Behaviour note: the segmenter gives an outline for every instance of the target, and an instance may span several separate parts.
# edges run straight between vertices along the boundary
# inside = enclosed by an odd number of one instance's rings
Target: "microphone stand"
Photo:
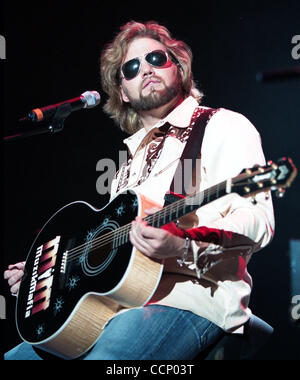
[[[72,111],[72,106],[68,103],[62,103],[57,109],[53,117],[48,125],[43,127],[39,128],[26,132],[21,132],[10,136],[6,136],[2,139],[7,142],[8,142],[22,139],[36,135],[47,133],[55,133],[63,130],[64,126],[64,122],[66,118],[70,115]]]
[[[292,67],[287,69],[268,71],[270,72],[259,72],[256,74],[256,78],[257,82],[261,83],[264,82],[270,82],[288,80],[298,78],[299,80],[300,76],[300,66],[295,66],[297,67]]]

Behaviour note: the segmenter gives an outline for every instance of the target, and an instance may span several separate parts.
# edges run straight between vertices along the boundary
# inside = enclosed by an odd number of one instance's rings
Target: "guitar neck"
[[[205,205],[227,194],[228,190],[226,188],[228,181],[224,181],[216,185],[201,192],[194,194],[190,195],[172,203],[154,214],[148,216],[144,218],[151,226],[159,228],[168,223],[175,221],[180,218],[192,212],[200,207]]]
[[[198,208],[218,199],[227,194],[236,193],[243,197],[255,197],[255,195],[263,191],[266,192],[275,190],[278,197],[283,197],[287,187],[290,187],[297,174],[297,169],[290,158],[283,157],[276,162],[269,161],[267,165],[262,167],[258,165],[251,168],[245,169],[237,176],[222,182],[203,191],[182,198],[172,203],[155,213],[144,218],[147,223],[154,227],[159,228],[180,218],[192,212]],[[129,242],[129,232],[131,228],[130,224],[117,229],[113,234],[114,247],[118,247],[123,244]]]

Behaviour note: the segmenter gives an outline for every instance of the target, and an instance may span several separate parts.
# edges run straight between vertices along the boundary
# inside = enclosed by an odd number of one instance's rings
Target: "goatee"
[[[141,94],[139,99],[133,99],[129,98],[131,107],[137,112],[145,111],[149,111],[161,107],[165,105],[171,101],[176,97],[177,97],[180,91],[180,84],[176,81],[172,86],[168,87],[164,86],[164,90],[157,90],[156,91],[154,87],[149,94],[145,95]]]

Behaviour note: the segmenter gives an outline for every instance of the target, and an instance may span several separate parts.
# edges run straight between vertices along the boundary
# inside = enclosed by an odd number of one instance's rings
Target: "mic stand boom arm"
[[[15,134],[11,136],[7,136],[2,139],[5,141],[13,141],[33,136],[33,135],[37,135],[47,133],[55,133],[61,131],[64,127],[64,122],[67,117],[71,114],[72,110],[72,109],[71,105],[68,102],[61,104],[57,109],[53,117],[47,127],[37,128],[28,132],[24,132]]]

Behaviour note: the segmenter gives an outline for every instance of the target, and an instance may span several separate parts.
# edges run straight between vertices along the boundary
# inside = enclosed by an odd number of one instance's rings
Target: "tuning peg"
[[[281,198],[283,198],[285,194],[286,190],[284,188],[280,188],[276,191],[275,195],[276,193],[276,197]]]

